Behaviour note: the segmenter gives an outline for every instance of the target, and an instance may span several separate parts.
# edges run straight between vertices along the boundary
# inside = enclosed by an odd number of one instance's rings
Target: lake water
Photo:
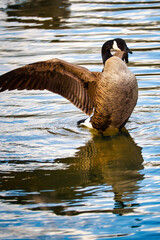
[[[4,92],[0,94],[0,187],[0,239],[113,239],[144,239],[160,240],[160,59],[160,1],[128,0],[120,1],[86,0],[0,0],[0,74],[29,63],[37,61],[50,59],[55,57],[84,66],[93,71],[101,71],[103,67],[100,52],[102,44],[107,40],[119,37],[124,38],[134,54],[130,55],[129,68],[136,74],[139,88],[139,99],[136,107],[126,126],[129,134],[121,134],[115,137],[104,137],[94,134],[88,129],[77,127],[76,122],[86,116],[65,99],[48,91],[18,91]]]

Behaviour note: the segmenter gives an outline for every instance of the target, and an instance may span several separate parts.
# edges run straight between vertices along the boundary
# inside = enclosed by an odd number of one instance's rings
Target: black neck
[[[103,63],[105,66],[105,63],[107,60],[108,59],[111,57],[112,57],[112,55],[110,51],[111,47],[112,48],[113,43],[112,39],[111,41],[109,41],[103,44],[101,51]]]

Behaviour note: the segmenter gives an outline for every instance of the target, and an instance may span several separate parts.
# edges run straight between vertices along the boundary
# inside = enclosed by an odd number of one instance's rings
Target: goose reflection
[[[141,153],[141,148],[136,145],[130,135],[126,134],[120,134],[119,136],[113,137],[102,137],[98,135],[95,136],[83,146],[77,149],[76,157],[56,159],[55,164],[67,165],[69,167],[55,170],[35,170],[32,172],[12,172],[12,179],[8,178],[8,182],[4,182],[2,186],[3,190],[23,190],[23,194],[19,194],[13,197],[4,197],[9,201],[14,199],[15,203],[23,204],[27,204],[30,209],[35,210],[51,210],[58,215],[74,215],[89,212],[95,213],[102,212],[109,212],[117,214],[125,214],[133,211],[136,206],[134,202],[137,197],[137,193],[139,189],[139,182],[143,180],[143,176],[141,172],[143,168],[142,164],[143,160]],[[99,194],[96,198],[96,192],[101,192],[100,200],[103,197],[103,204],[107,199],[109,193],[113,196],[110,202],[114,203],[114,207],[109,205],[104,206],[99,210],[94,206],[92,210],[88,209],[85,202],[95,198],[98,200]]]
[[[77,174],[79,172],[81,179],[82,188],[88,186],[97,185],[101,184],[112,187],[112,192],[114,193],[114,197],[115,205],[113,209],[113,213],[123,214],[132,211],[137,204],[132,203],[136,197],[136,194],[139,188],[139,181],[142,181],[143,177],[140,171],[143,169],[142,162],[143,164],[143,159],[141,153],[141,148],[136,145],[134,141],[128,133],[124,133],[119,135],[118,137],[104,137],[96,136],[84,146],[79,148],[75,158],[73,158],[74,164],[70,168],[71,172],[77,170]]]

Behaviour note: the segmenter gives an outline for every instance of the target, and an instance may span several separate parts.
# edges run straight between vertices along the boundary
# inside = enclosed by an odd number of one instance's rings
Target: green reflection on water
[[[69,1],[63,0],[46,0],[48,1],[42,0],[27,0],[29,1],[24,1],[23,4],[9,4],[6,10],[8,17],[10,17],[7,21],[16,22],[24,24],[27,24],[27,28],[31,28],[36,26],[36,28],[53,29],[60,28],[64,20],[65,19],[69,17],[70,12],[68,8],[70,5]]]
[[[70,166],[66,168],[60,168],[53,170],[35,170],[27,172],[13,172],[3,173],[2,178],[3,176],[2,190],[9,192],[3,199],[21,204],[27,204],[30,209],[37,210],[50,210],[59,215],[75,215],[86,212],[111,212],[119,214],[123,214],[134,211],[135,204],[133,203],[139,189],[139,181],[142,181],[143,177],[141,171],[143,168],[142,164],[143,160],[141,153],[141,148],[137,146],[131,137],[125,134],[120,134],[119,136],[113,137],[109,137],[93,136],[91,140],[84,146],[78,148],[75,157],[55,159],[55,163]],[[99,208],[98,206],[91,210],[86,205],[85,209],[81,208],[90,199],[95,198],[99,191],[103,193],[100,197],[100,205],[101,203],[101,199],[106,202],[108,195],[111,202],[113,202],[113,206]],[[68,209],[72,206],[72,210]]]

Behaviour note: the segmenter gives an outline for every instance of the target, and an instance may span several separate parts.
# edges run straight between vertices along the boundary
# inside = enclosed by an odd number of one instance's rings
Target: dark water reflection
[[[70,5],[69,1],[65,0],[47,0],[49,1],[41,0],[30,0],[26,1],[23,1],[23,4],[8,4],[7,8],[5,10],[8,16],[9,17],[7,21],[10,22],[15,22],[15,21],[21,24],[27,24],[26,27],[28,28],[32,28],[36,26],[36,28],[53,29],[60,28],[64,20],[65,19],[69,17],[70,12],[68,8]]]
[[[56,159],[54,164],[70,165],[65,169],[58,169],[53,171],[49,170],[38,170],[26,172],[19,172],[1,173],[2,178],[8,176],[2,180],[2,191],[7,191],[8,195],[4,199],[11,202],[15,199],[14,203],[23,204],[28,205],[29,208],[33,210],[52,210],[55,214],[62,215],[75,215],[87,212],[95,213],[102,212],[112,212],[118,214],[122,214],[132,212],[137,205],[133,203],[139,188],[139,184],[143,178],[143,174],[139,171],[143,169],[143,159],[141,153],[141,148],[137,146],[133,140],[129,135],[122,134],[118,136],[110,138],[106,138],[99,136],[94,136],[86,145],[79,148],[75,157]],[[107,199],[107,193],[113,193],[113,197],[114,205],[113,209],[97,208],[94,205],[94,209],[90,210],[88,209],[84,210],[81,206],[85,205],[85,200],[97,195],[97,189],[103,186],[101,191],[105,194],[101,198]],[[32,205],[27,204],[31,201]],[[71,211],[70,208],[74,208]]]

